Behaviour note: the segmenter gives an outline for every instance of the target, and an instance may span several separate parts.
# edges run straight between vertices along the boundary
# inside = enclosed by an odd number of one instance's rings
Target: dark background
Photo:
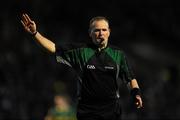
[[[53,0],[7,0],[0,4],[0,120],[12,119],[25,120],[42,120],[47,112],[48,108],[53,104],[53,97],[55,92],[66,92],[72,97],[72,103],[76,102],[76,76],[72,70],[60,65],[56,65],[54,56],[46,52],[37,45],[31,36],[24,31],[20,22],[22,13],[26,13],[36,22],[38,31],[48,38],[57,43],[66,42],[86,42],[88,39],[88,27],[90,18],[98,15],[105,16],[109,19],[112,32],[110,39],[110,43],[115,45],[125,50],[132,65],[143,94],[144,104],[144,109],[135,113],[131,108],[128,95],[126,90],[122,90],[122,100],[124,111],[123,118],[130,119],[140,117],[144,119],[176,119],[180,118],[180,106],[179,102],[180,98],[179,80],[180,76],[180,59],[179,52],[180,48],[179,44],[180,38],[180,8],[177,0],[123,0],[117,1],[109,0],[91,0],[87,1]]]

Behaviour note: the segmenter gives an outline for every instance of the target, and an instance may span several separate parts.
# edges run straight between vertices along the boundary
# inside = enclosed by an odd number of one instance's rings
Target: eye
[[[107,31],[107,29],[103,28],[105,29],[94,29],[94,32]]]
[[[107,29],[102,29],[102,31],[107,31]]]
[[[94,32],[99,32],[101,30],[99,29],[94,29]]]

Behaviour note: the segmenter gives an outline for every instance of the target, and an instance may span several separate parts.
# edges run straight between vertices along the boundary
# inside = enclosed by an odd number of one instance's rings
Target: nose
[[[103,34],[103,30],[100,30],[99,33],[101,36]]]

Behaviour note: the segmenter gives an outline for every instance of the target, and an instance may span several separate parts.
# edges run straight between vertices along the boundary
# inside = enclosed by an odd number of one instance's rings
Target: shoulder
[[[110,44],[112,45],[108,45],[108,49],[109,48],[112,50],[119,51],[117,52],[124,53],[124,51],[121,47],[117,46]]]

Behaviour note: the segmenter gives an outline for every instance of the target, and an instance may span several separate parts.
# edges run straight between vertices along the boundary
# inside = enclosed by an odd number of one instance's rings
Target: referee
[[[65,64],[75,69],[79,77],[79,82],[77,114],[77,120],[121,120],[121,106],[119,90],[120,86],[119,84],[120,80],[125,80],[127,84],[128,84],[130,88],[130,92],[132,96],[134,101],[134,105],[138,108],[143,107],[142,102],[140,89],[137,81],[128,63],[128,61],[124,51],[114,46],[108,44],[110,33],[109,22],[107,18],[100,16],[95,17],[90,20],[89,29],[89,35],[91,39],[89,43],[79,44],[62,44],[60,45],[56,44],[47,38],[43,36],[37,31],[35,22],[32,20],[30,18],[27,14],[23,14],[21,22],[24,27],[24,29],[34,37],[36,41],[48,51],[55,54],[57,63]]]

